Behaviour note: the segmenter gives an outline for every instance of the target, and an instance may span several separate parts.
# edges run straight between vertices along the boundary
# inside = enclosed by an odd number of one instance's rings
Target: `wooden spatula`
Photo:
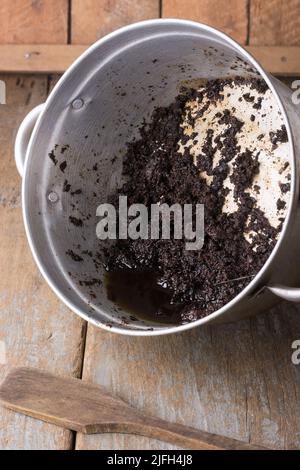
[[[190,449],[221,450],[221,449],[248,450],[258,449],[259,447],[225,437],[212,434],[174,423],[169,423],[160,419],[147,416],[127,404],[122,400],[111,395],[103,388],[74,378],[62,378],[37,369],[27,368],[16,368],[9,373],[0,388],[0,402],[9,409],[76,431],[88,434],[110,432],[137,434],[169,442],[178,446]]]

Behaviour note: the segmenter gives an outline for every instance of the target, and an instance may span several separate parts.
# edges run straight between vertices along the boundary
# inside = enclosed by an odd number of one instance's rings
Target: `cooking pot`
[[[238,320],[270,308],[279,298],[300,301],[300,266],[299,159],[300,153],[299,112],[291,99],[291,90],[265,71],[248,52],[225,34],[203,24],[175,19],[157,19],[137,23],[120,29],[99,40],[80,56],[61,78],[45,102],[30,112],[20,126],[15,143],[16,164],[22,179],[22,202],[24,222],[29,243],[36,262],[45,279],[60,299],[73,311],[94,324],[110,331],[132,335],[154,335],[178,332],[202,325]],[[280,237],[268,260],[247,287],[222,308],[202,319],[183,325],[162,324],[143,319],[133,319],[129,312],[123,311],[107,298],[103,268],[100,259],[101,244],[96,236],[96,209],[99,204],[107,202],[107,195],[112,192],[120,180],[122,171],[122,162],[127,142],[138,136],[138,128],[145,119],[149,119],[155,107],[169,105],[178,93],[179,85],[189,80],[222,78],[235,76],[252,77],[258,74],[265,80],[275,96],[284,119],[288,134],[291,168],[291,191],[289,207]],[[74,212],[86,218],[83,226],[74,227],[69,218]]]

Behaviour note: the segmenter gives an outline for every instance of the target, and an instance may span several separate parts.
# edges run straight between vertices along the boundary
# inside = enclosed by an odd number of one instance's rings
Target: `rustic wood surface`
[[[242,44],[246,44],[248,31],[248,21],[247,0],[220,0],[216,1],[208,0],[191,0],[187,1],[177,0],[163,0],[162,5],[162,16],[167,18],[171,17],[189,19],[211,25],[227,33]]]
[[[13,43],[17,44],[24,43],[31,43],[62,44],[67,42],[68,36],[68,0],[1,0],[0,5],[0,43]]]
[[[89,326],[85,335],[86,325],[58,301],[42,279],[32,259],[24,233],[20,204],[20,181],[14,165],[12,146],[16,130],[23,116],[33,107],[45,99],[57,77],[12,75],[1,77],[7,84],[7,105],[0,106],[0,179],[0,247],[1,291],[0,341],[5,342],[7,363],[0,366],[0,380],[4,377],[10,366],[25,365],[40,367],[58,374],[79,377],[101,385],[133,406],[157,417],[267,447],[286,448],[300,448],[300,366],[291,364],[292,341],[300,338],[300,305],[283,303],[265,315],[234,324],[194,330],[180,335],[152,338],[136,338],[117,336]],[[84,44],[94,41],[98,35],[123,24],[139,19],[158,16],[157,3],[144,0],[134,7],[131,1],[110,2],[106,1],[90,1],[86,12],[94,17],[88,21],[79,1],[21,0],[15,13],[16,3],[3,0],[0,5],[0,43],[66,44],[72,40],[74,44]],[[228,0],[221,10],[220,1],[162,0],[162,15],[176,17],[181,16],[206,22],[228,31],[242,42],[252,46],[273,45],[299,45],[299,0],[265,2],[253,0],[249,2]],[[0,448],[153,449],[173,449],[171,445],[147,438],[117,434],[88,436],[79,433],[75,436],[69,431],[0,409]],[[30,12],[24,16],[23,6]],[[272,11],[266,7],[272,3]],[[119,10],[116,3],[123,5]],[[186,6],[184,13],[181,4]]]
[[[104,35],[122,26],[138,21],[159,17],[159,0],[84,0],[73,0],[71,11],[71,42],[74,44],[90,44]]]
[[[16,45],[6,44],[0,44],[0,72],[33,73],[45,73],[54,72],[63,73],[72,63],[81,54],[86,50],[87,46],[83,45],[65,45],[59,44],[55,45],[27,44],[20,44]]]
[[[249,6],[249,39],[251,45],[258,45],[269,46],[280,45],[285,46],[300,45],[300,4],[299,0],[251,0]]]
[[[89,47],[85,45],[43,45],[39,44],[5,45],[0,45],[0,72],[33,73],[54,73],[62,73]],[[296,76],[300,76],[300,46],[246,46],[246,48],[261,64],[266,70],[275,75]]]
[[[87,434],[110,433],[110,432],[141,435],[176,444],[188,449],[201,450],[256,450],[260,448],[241,441],[197,430],[193,428],[152,417],[130,406],[119,398],[112,395],[103,387],[75,378],[63,377],[36,368],[21,367],[10,370],[0,387],[0,403],[9,409],[62,427]]]

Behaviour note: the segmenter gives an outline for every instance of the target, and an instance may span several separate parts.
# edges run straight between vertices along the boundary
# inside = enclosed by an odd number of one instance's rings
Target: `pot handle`
[[[33,129],[40,114],[44,106],[44,102],[31,110],[25,117],[19,127],[17,133],[14,146],[15,162],[19,173],[22,178],[23,176],[25,159],[27,150],[30,140]]]
[[[267,289],[277,296],[285,300],[297,302],[300,302],[300,288],[291,287],[287,287],[279,285],[275,285],[273,286],[267,286]]]

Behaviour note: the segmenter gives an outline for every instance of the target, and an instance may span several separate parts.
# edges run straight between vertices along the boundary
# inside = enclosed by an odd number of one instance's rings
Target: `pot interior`
[[[96,215],[97,205],[107,202],[108,197],[121,182],[122,160],[126,150],[126,143],[139,136],[139,128],[144,120],[149,120],[154,107],[169,105],[178,93],[182,84],[194,85],[200,80],[237,76],[251,77],[257,73],[232,45],[199,25],[173,21],[167,22],[158,22],[150,24],[146,23],[122,30],[96,45],[68,71],[49,97],[43,114],[35,131],[29,152],[24,189],[25,214],[31,244],[44,274],[54,289],[71,308],[97,324],[128,331],[161,330],[169,326],[140,319],[133,320],[130,313],[121,310],[107,298],[102,264],[103,243],[96,238],[96,226],[99,219]]]

